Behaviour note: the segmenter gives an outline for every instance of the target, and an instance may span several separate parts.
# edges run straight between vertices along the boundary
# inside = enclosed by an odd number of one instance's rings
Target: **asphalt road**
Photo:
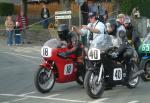
[[[62,84],[56,84],[50,93],[42,94],[37,91],[34,85],[34,75],[37,68],[41,61],[40,50],[40,46],[27,45],[19,47],[14,46],[10,47],[7,47],[3,39],[0,39],[0,103],[150,103],[150,92],[149,90],[150,86],[150,82],[144,82],[141,80],[137,88],[133,89],[129,89],[126,87],[117,87],[112,89],[114,90],[109,90],[105,91],[101,99],[94,100],[87,96],[84,90],[84,89],[74,82],[70,83]]]

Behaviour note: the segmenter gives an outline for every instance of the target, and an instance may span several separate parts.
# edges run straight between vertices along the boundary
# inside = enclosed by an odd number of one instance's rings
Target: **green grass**
[[[0,29],[5,29],[5,25],[4,24],[0,24]]]
[[[37,25],[33,25],[29,26],[29,30],[42,30],[43,28],[43,26],[39,24],[35,24]]]
[[[39,24],[35,25],[33,25],[29,26],[29,30],[43,30],[43,26]],[[0,24],[0,29],[5,29],[6,28],[4,24]]]

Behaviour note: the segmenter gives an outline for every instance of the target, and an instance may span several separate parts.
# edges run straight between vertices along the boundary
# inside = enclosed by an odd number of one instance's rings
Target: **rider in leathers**
[[[116,59],[116,58],[120,57],[125,59],[126,60],[128,65],[127,65],[130,73],[131,73],[130,70],[131,72],[130,62],[131,64],[130,60],[132,56],[133,58],[134,53],[134,49],[130,46],[127,39],[126,32],[124,27],[120,22],[116,22],[116,19],[113,18],[109,20],[107,24],[106,22],[107,30],[108,34],[111,36],[112,40],[113,46],[118,47],[117,51],[113,53],[112,54],[112,58]],[[129,78],[132,79],[133,77],[134,75],[134,77],[136,76],[132,73]]]
[[[59,25],[58,28],[58,35],[60,39],[66,41],[67,43],[67,45],[69,49],[68,51],[60,53],[58,55],[64,58],[65,58],[70,55],[73,54],[75,54],[77,58],[76,58],[75,62],[77,63],[78,75],[83,75],[84,73],[83,69],[84,67],[83,60],[84,62],[84,47],[82,43],[82,42],[79,41],[79,37],[77,33],[73,32],[74,31],[69,32],[69,29],[67,25],[63,24],[61,25]],[[63,31],[67,31],[68,32],[63,32]]]

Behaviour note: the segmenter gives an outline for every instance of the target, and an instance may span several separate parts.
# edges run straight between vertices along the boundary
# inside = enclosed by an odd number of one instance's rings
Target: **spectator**
[[[25,39],[26,30],[28,27],[28,18],[25,14],[24,16],[24,12],[21,11],[20,15],[18,17],[17,15],[16,22],[20,23],[19,24],[19,28],[21,32],[22,36],[22,43],[26,42],[25,41],[24,39]]]
[[[14,23],[12,19],[12,16],[7,16],[5,23],[7,35],[7,44],[8,46],[12,46],[13,44],[13,33]]]
[[[101,5],[98,5],[98,20],[103,23],[105,24],[108,18],[108,11],[104,9]]]
[[[73,31],[74,31],[81,35],[82,36],[86,36],[86,40],[85,38],[86,41],[83,41],[82,39],[82,43],[85,44],[83,45],[88,47],[91,42],[99,35],[104,35],[105,29],[105,25],[103,23],[96,19],[96,13],[94,13],[92,12],[88,14],[89,19],[90,23],[87,24],[89,25],[82,25],[82,29],[78,29],[77,27],[73,27]]]
[[[132,24],[131,21],[130,17],[126,16],[125,19],[124,25],[126,30],[127,37],[131,44],[133,44],[135,48],[135,50],[139,50],[138,49],[141,43],[140,38]]]
[[[88,21],[88,14],[89,10],[88,5],[86,0],[81,7],[82,17],[83,25],[87,25]]]
[[[95,0],[92,0],[88,2],[89,13],[90,12],[96,12],[97,13],[98,12],[98,8],[95,2]]]
[[[45,4],[44,4],[42,9],[41,12],[41,17],[43,20],[43,28],[46,28],[47,30],[49,23],[49,19],[48,21],[49,17],[49,11]]]
[[[15,42],[16,46],[21,45],[21,33],[19,27],[19,22],[16,22],[15,31]]]

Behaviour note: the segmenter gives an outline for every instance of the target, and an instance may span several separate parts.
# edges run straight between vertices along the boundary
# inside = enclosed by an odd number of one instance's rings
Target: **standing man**
[[[89,10],[88,5],[86,0],[81,7],[82,17],[83,25],[87,25],[88,21],[88,16]]]
[[[96,12],[93,12],[89,13],[88,17],[89,15],[89,19],[90,23],[87,25],[83,25],[81,30],[80,30],[75,27],[74,26],[74,31],[75,31],[80,34],[81,34],[81,36],[87,35],[87,40],[85,41],[81,41],[84,43],[85,42],[88,47],[89,45],[92,41],[94,39],[99,35],[104,35],[105,31],[105,25],[103,23],[96,19],[96,14],[97,16]],[[87,32],[87,34],[84,34],[83,31],[84,30],[88,31]]]
[[[22,38],[22,43],[26,42],[25,41],[24,39],[25,39],[26,30],[28,27],[28,18],[25,14],[24,16],[24,12],[22,10],[19,16],[17,16],[16,21],[17,23],[18,21],[20,32],[21,30]]]
[[[43,7],[41,11],[41,17],[43,20],[43,28],[47,29],[49,24],[49,11],[45,4],[43,4]]]

